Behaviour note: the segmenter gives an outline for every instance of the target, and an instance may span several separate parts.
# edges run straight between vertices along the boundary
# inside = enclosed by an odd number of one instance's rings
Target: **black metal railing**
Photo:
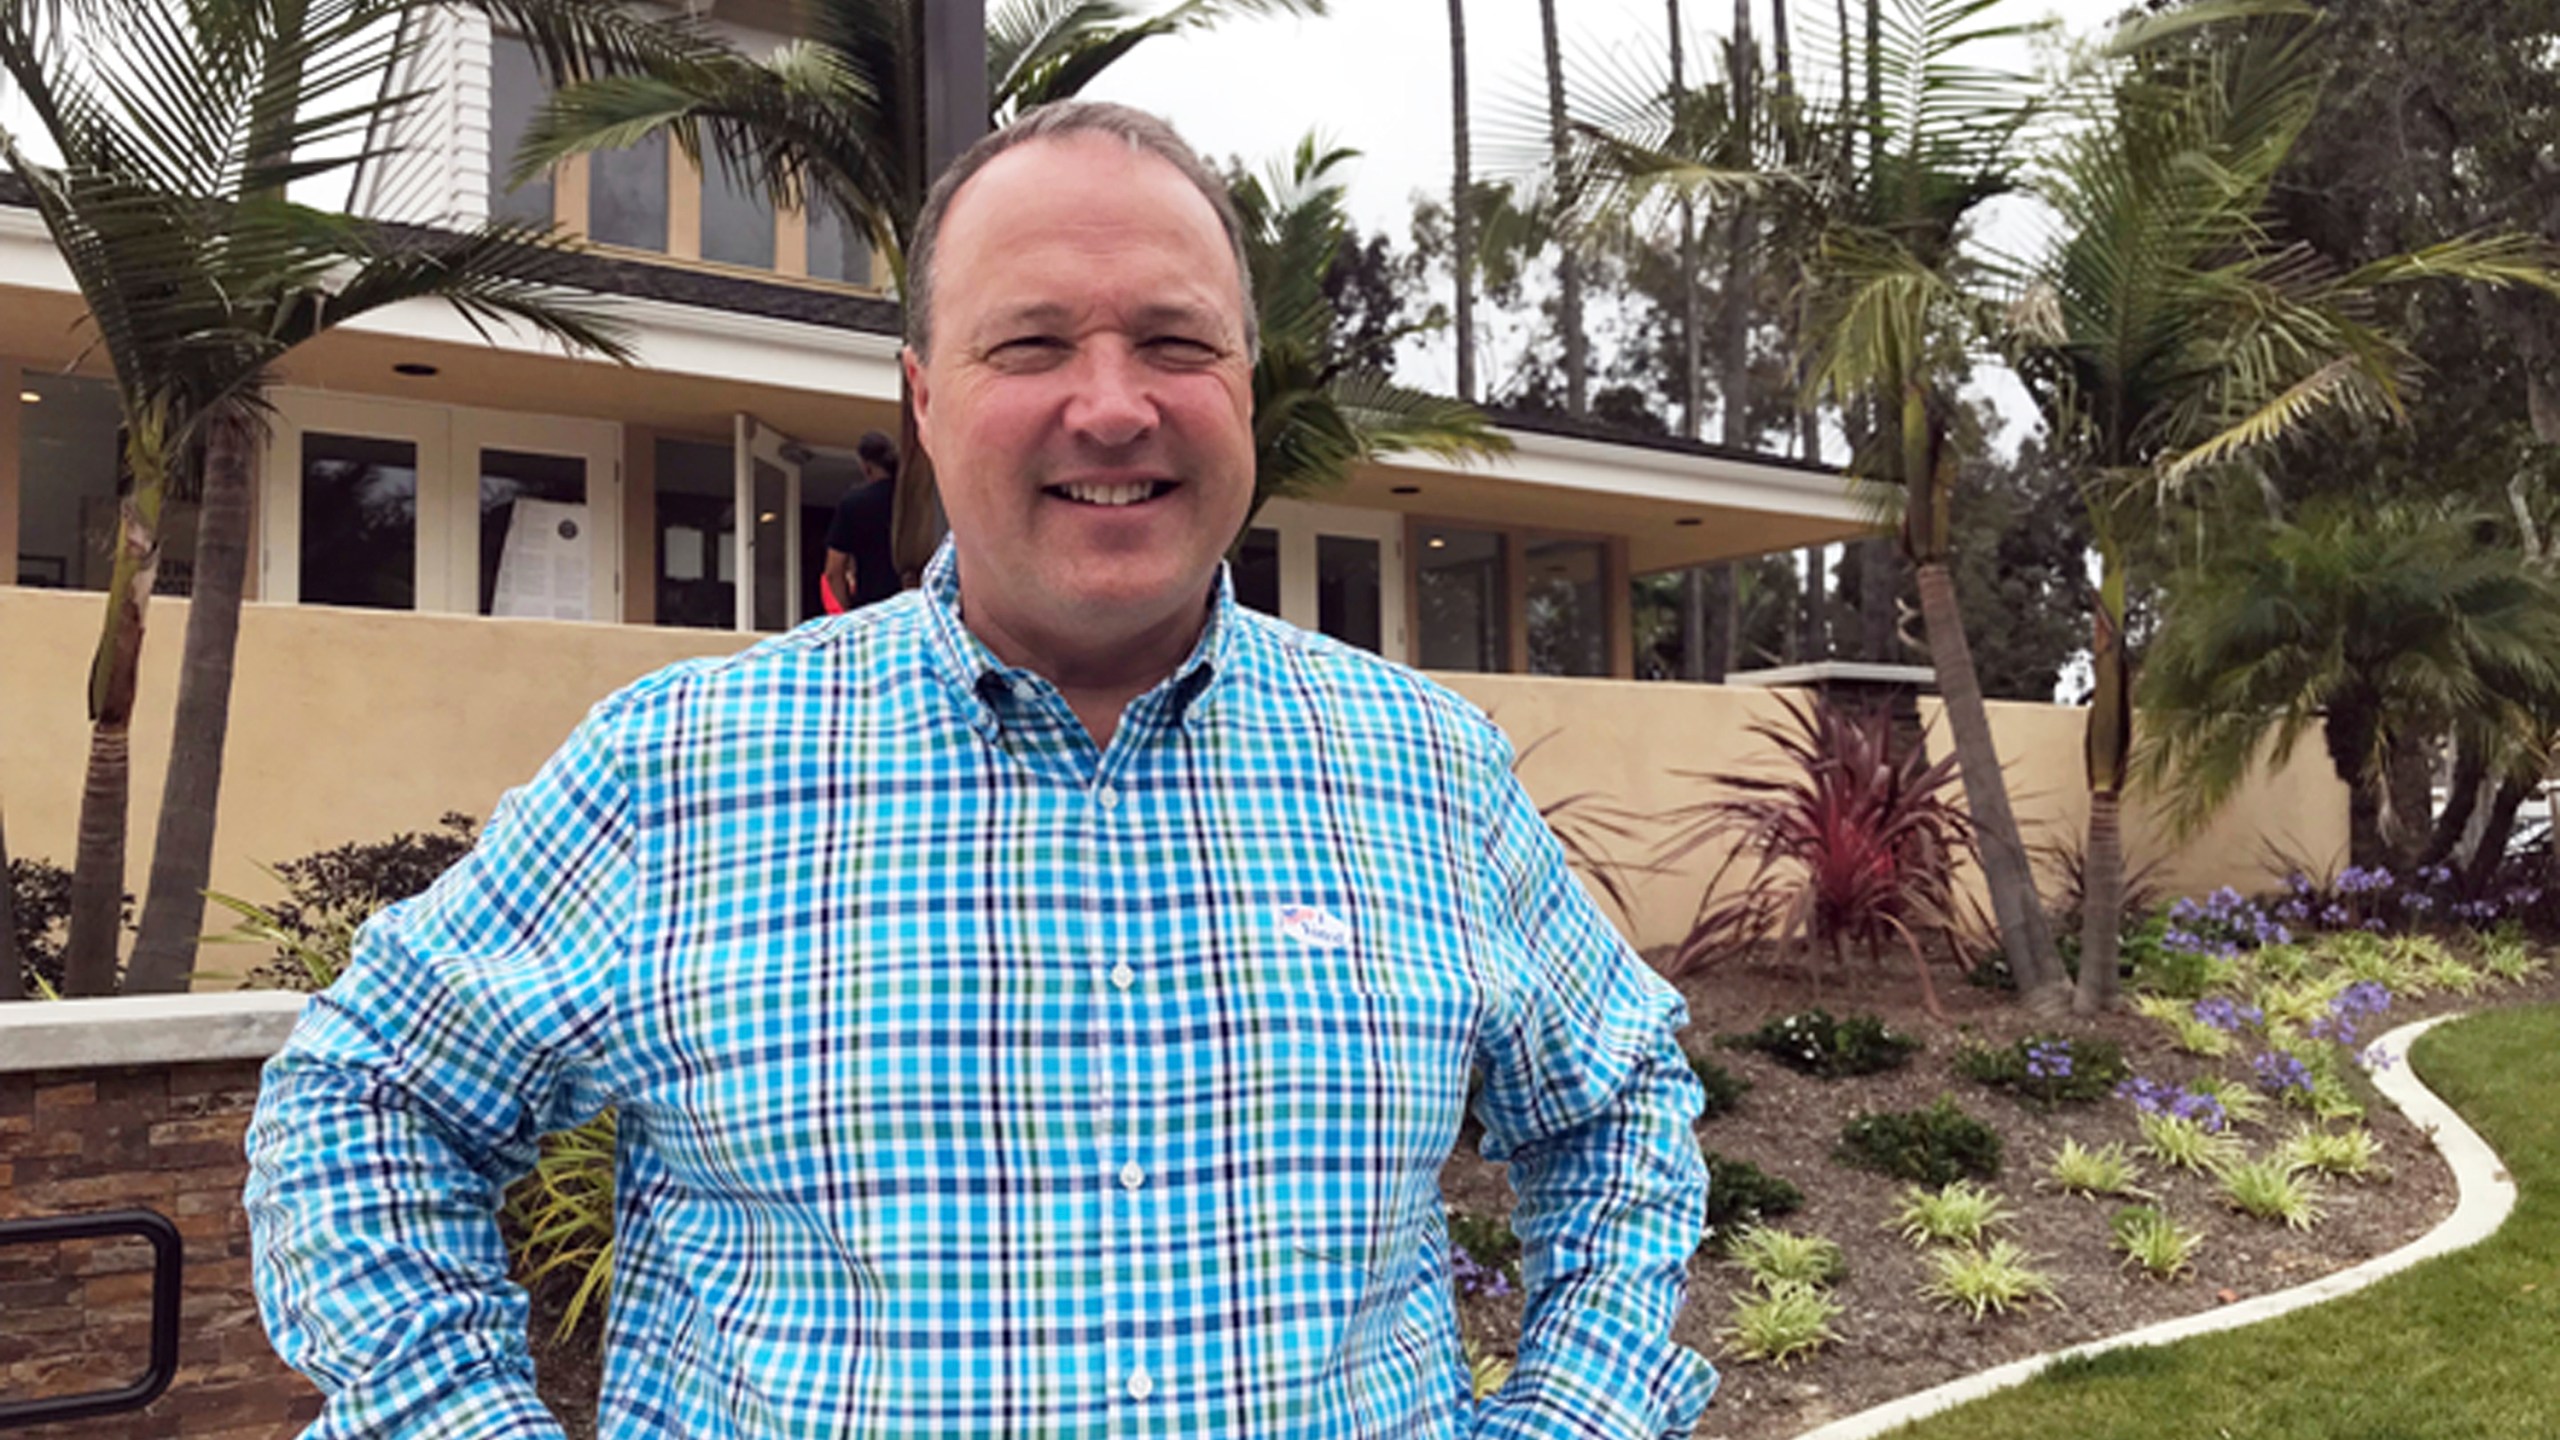
[[[177,1371],[183,1242],[171,1221],[155,1211],[138,1208],[86,1215],[0,1220],[0,1248],[53,1244],[95,1238],[132,1237],[148,1240],[154,1251],[149,1367],[140,1378],[122,1388],[57,1397],[13,1400],[0,1396],[0,1430],[123,1413],[146,1407],[166,1390]]]

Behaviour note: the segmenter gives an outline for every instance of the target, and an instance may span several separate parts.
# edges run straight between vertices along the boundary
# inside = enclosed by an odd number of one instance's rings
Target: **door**
[[[799,552],[801,467],[809,452],[789,437],[742,412],[734,418],[735,490],[741,553],[736,594],[737,629],[778,633],[800,622],[800,559]]]
[[[366,398],[280,392],[263,468],[260,595],[269,600],[383,609],[435,611],[452,608],[443,537],[450,527],[448,495],[449,420],[445,408]]]
[[[1276,499],[1263,507],[1239,552],[1234,571],[1240,602],[1275,612],[1289,622],[1401,662],[1408,657],[1405,600],[1403,517],[1399,513]]]
[[[461,410],[454,415],[453,450],[461,492],[449,508],[448,591],[459,609],[490,616],[595,621],[620,621],[621,492],[619,427],[613,423]]]

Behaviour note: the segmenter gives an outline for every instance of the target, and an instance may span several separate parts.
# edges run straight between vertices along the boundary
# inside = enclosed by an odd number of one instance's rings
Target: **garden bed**
[[[2109,1217],[2123,1201],[2057,1194],[2037,1184],[2050,1154],[2067,1137],[2088,1146],[2139,1144],[2135,1106],[2112,1098],[2040,1110],[1956,1072],[1953,1056],[1965,1044],[1999,1046],[2037,1034],[2113,1040],[2135,1074],[2176,1085],[2209,1067],[2247,1073],[2244,1061],[2203,1061],[2174,1050],[2164,1026],[2126,1012],[2086,1021],[2039,1022],[2004,993],[1940,979],[1950,1024],[1931,1022],[1906,971],[1857,968],[1812,990],[1802,967],[1735,962],[1683,982],[1693,1013],[1690,1047],[1751,1085],[1735,1106],[1700,1125],[1701,1143],[1713,1153],[1749,1162],[1802,1190],[1803,1207],[1772,1223],[1837,1242],[1846,1261],[1833,1344],[1784,1368],[1735,1358],[1720,1334],[1750,1282],[1741,1267],[1703,1253],[1693,1265],[1691,1302],[1676,1335],[1717,1363],[1724,1383],[1697,1433],[1704,1440],[1779,1440],[1865,1408],[1992,1365],[2297,1285],[2399,1247],[2448,1216],[2456,1199],[2450,1175],[2422,1133],[2386,1105],[2372,1105],[2367,1121],[2389,1179],[2322,1183],[2323,1219],[2306,1231],[2234,1213],[2223,1205],[2214,1180],[2140,1161],[2153,1204],[2203,1237],[2187,1275],[2163,1282],[2131,1269],[2110,1243]],[[1925,1108],[1946,1094],[2002,1137],[2004,1162],[1990,1185],[2016,1214],[2002,1233],[2027,1250],[2060,1298],[1979,1320],[1920,1298],[1929,1275],[1923,1252],[1895,1232],[1895,1213],[1909,1183],[1852,1168],[1832,1158],[1844,1125],[1859,1114]],[[1907,1066],[1830,1081],[1798,1072],[1755,1052],[1717,1046],[1713,1041],[1807,1006],[1875,1015],[1923,1043]],[[1506,1212],[1510,1194],[1499,1170],[1466,1150],[1444,1171],[1444,1191],[1457,1210],[1490,1217]],[[2464,998],[2438,994],[2393,1005],[2387,1025],[2457,1009],[2560,998],[2560,985],[2548,975]],[[1519,1321],[1516,1295],[1464,1299],[1467,1338],[1480,1353],[1507,1355]],[[2279,1107],[2265,1124],[2235,1127],[2256,1153],[2307,1117]]]

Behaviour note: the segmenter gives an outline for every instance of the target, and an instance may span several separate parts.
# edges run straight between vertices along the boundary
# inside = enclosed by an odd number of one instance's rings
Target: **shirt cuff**
[[[1473,1440],[1687,1440],[1717,1387],[1719,1375],[1704,1358],[1610,1309],[1589,1306],[1558,1315],[1524,1345],[1512,1377],[1477,1409]]]

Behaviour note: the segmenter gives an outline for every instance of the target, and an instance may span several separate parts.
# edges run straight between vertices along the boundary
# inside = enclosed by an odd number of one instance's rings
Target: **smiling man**
[[[1251,498],[1253,320],[1237,220],[1220,184],[1160,121],[1113,105],[1040,109],[963,156],[930,195],[909,253],[908,371],[953,534],[919,591],[719,659],[672,667],[604,701],[437,886],[367,925],[350,968],[270,1065],[249,1144],[257,1275],[271,1337],[330,1393],[315,1436],[557,1436],[537,1397],[493,1207],[545,1132],[618,1108],[617,1244],[599,1433],[612,1437],[1671,1437],[1689,1433],[1715,1377],[1669,1338],[1706,1197],[1679,1000],[1606,925],[1508,770],[1509,748],[1479,711],[1410,672],[1235,606],[1220,563]],[[1479,1406],[1458,1342],[1438,1178],[1471,1108],[1515,1185],[1529,1303],[1515,1376]]]

